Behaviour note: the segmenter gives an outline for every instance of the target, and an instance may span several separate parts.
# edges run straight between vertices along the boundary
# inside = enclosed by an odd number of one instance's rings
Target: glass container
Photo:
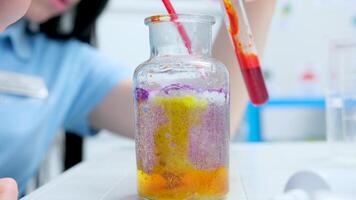
[[[138,192],[141,198],[148,199],[168,199],[172,200],[195,199],[224,199],[228,191],[229,129],[229,80],[228,71],[222,63],[211,57],[212,26],[215,22],[214,18],[209,16],[185,15],[163,15],[146,18],[145,23],[149,26],[150,36],[151,58],[136,68],[134,76],[136,143],[136,150],[138,185]],[[191,52],[189,53],[177,29],[177,22],[185,28],[191,42]]]
[[[330,61],[328,73],[328,84],[326,96],[327,134],[327,137],[334,160],[339,161],[356,164],[356,56],[356,38],[346,38],[344,39],[333,40],[331,44],[330,56]]]

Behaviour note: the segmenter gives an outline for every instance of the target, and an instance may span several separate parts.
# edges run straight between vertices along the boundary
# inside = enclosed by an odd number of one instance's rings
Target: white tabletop
[[[328,155],[328,149],[326,143],[270,143],[248,144],[235,143],[231,145],[230,188],[229,200],[265,200],[282,193],[285,183],[292,174],[300,170],[318,167],[327,161]],[[135,157],[134,148],[134,143],[112,147],[94,159],[91,159],[75,167],[48,184],[40,188],[23,199],[27,200],[32,199],[38,200],[74,199],[99,200],[97,199],[134,200],[139,199],[136,195]]]

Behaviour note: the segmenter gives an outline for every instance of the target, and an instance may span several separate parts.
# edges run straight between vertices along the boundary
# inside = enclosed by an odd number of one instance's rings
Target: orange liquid
[[[143,163],[138,159],[138,191],[140,196],[146,199],[163,200],[197,200],[201,199],[208,200],[215,200],[224,199],[228,191],[228,174],[227,163],[223,163],[219,166],[207,169],[199,169],[189,160],[189,132],[192,127],[200,124],[202,114],[206,109],[209,103],[205,100],[202,100],[192,96],[187,95],[182,97],[156,97],[153,101],[164,109],[167,120],[158,127],[154,133],[154,146],[155,162],[152,169],[144,171]]]
[[[221,166],[219,169],[208,171],[210,170],[192,170],[183,174],[163,173],[158,174],[156,173],[148,174],[138,169],[138,189],[140,196],[148,199],[161,200],[182,200],[187,199],[196,200],[201,199],[208,200],[217,200],[224,199],[228,191],[228,176],[227,169]]]

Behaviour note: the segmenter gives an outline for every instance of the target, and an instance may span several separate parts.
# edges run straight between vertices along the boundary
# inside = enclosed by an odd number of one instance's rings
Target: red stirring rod
[[[163,3],[166,8],[167,12],[172,16],[172,20],[175,24],[182,39],[190,55],[191,53],[192,55],[192,47],[191,42],[187,33],[184,27],[178,20],[178,18],[175,10],[173,6],[170,1],[171,0],[162,0]]]

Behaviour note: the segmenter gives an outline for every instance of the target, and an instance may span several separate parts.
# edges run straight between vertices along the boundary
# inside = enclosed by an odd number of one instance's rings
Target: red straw
[[[162,1],[165,6],[168,13],[172,16],[172,20],[175,24],[182,39],[190,55],[192,52],[192,47],[191,42],[187,33],[184,27],[178,20],[178,18],[175,10],[172,4],[171,4],[170,0],[162,0]]]

